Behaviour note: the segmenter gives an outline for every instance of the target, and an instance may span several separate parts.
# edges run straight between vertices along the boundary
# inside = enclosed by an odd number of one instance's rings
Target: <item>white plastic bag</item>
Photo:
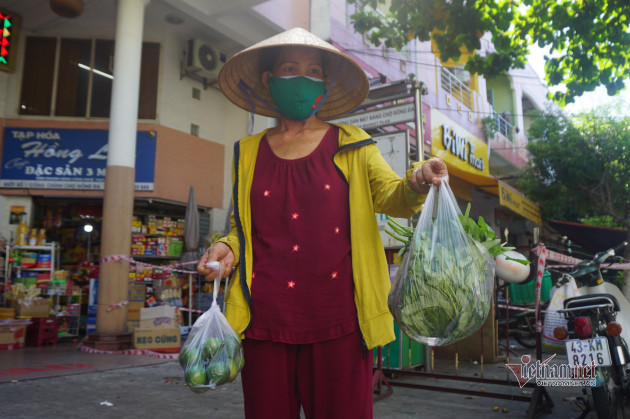
[[[542,345],[547,348],[555,350],[566,350],[564,341],[561,341],[555,338],[553,332],[555,328],[561,326],[567,328],[567,320],[564,315],[557,311],[563,309],[565,300],[580,295],[575,279],[571,276],[565,273],[562,280],[551,289],[549,304],[545,312],[544,319],[543,328]]]
[[[424,205],[411,242],[399,268],[388,300],[390,310],[399,326],[411,339],[433,346],[446,345],[469,336],[483,324],[488,314],[491,302],[495,265],[493,258],[487,250],[467,234],[462,226],[458,216],[460,212],[455,197],[445,179],[438,188],[432,185]]]
[[[221,275],[221,268],[219,262],[212,262],[207,266],[218,271],[214,286],[212,306],[196,320],[183,347],[180,352],[179,361],[184,373],[185,380],[190,389],[196,393],[201,393],[220,385],[234,381],[244,365],[244,361],[240,338],[229,324],[217,303],[217,298]]]

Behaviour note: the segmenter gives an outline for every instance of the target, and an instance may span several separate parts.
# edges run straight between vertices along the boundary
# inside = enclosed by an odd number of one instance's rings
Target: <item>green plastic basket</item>
[[[523,284],[509,284],[509,299],[514,304],[526,304],[535,303],[535,279],[527,283]],[[551,278],[551,274],[547,271],[545,271],[542,279],[541,288],[541,302],[548,301],[549,299],[550,291],[552,287]]]

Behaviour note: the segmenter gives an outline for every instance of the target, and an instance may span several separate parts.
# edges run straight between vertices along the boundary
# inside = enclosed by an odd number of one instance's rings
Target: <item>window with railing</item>
[[[467,86],[449,70],[445,67],[441,67],[441,82],[442,88],[454,98],[460,101],[460,102],[471,110],[473,110],[473,97],[471,89]]]
[[[504,117],[497,113],[498,112],[493,111],[493,117],[495,121],[496,125],[497,132],[498,132],[505,136],[509,141],[514,141],[514,136],[513,127],[510,122],[507,121]]]

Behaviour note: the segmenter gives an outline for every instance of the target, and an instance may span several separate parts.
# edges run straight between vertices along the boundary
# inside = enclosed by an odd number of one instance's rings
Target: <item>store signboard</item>
[[[409,157],[408,150],[409,134],[407,130],[389,132],[384,134],[374,135],[373,137],[382,155],[390,166],[396,173],[399,177],[404,178],[409,167]],[[394,239],[384,231],[389,228],[386,214],[376,214],[377,222],[381,239],[385,248],[401,248],[403,244],[399,241]],[[395,218],[398,223],[405,226],[409,226],[409,219]]]
[[[451,171],[465,179],[470,176],[485,177],[489,177],[488,150],[487,144],[483,141],[477,138],[469,132],[441,113],[432,109],[431,117],[432,119],[432,154],[443,159]]]
[[[104,190],[106,162],[109,130],[19,128],[7,127],[4,131],[4,139],[2,151],[2,165],[0,169],[0,188],[30,188],[84,190]],[[154,132],[139,131],[137,134],[134,190],[145,191],[154,190],[156,140]]]
[[[333,123],[338,123],[354,125],[365,130],[375,128],[400,124],[413,121],[415,120],[415,109],[414,102],[409,102],[399,105],[389,106],[373,110],[351,114],[343,117],[327,121]]]
[[[499,190],[499,199],[500,205],[506,207],[525,218],[530,220],[539,225],[542,225],[541,212],[537,205],[526,198],[511,188],[503,182],[499,180],[498,184]]]

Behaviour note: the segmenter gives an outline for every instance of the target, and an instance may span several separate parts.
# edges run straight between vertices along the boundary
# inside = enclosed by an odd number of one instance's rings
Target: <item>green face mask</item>
[[[319,108],[324,99],[326,91],[326,86],[325,81],[305,76],[288,76],[286,77],[271,77],[269,83],[270,93],[279,112],[284,116],[295,121],[303,121],[311,117]]]

